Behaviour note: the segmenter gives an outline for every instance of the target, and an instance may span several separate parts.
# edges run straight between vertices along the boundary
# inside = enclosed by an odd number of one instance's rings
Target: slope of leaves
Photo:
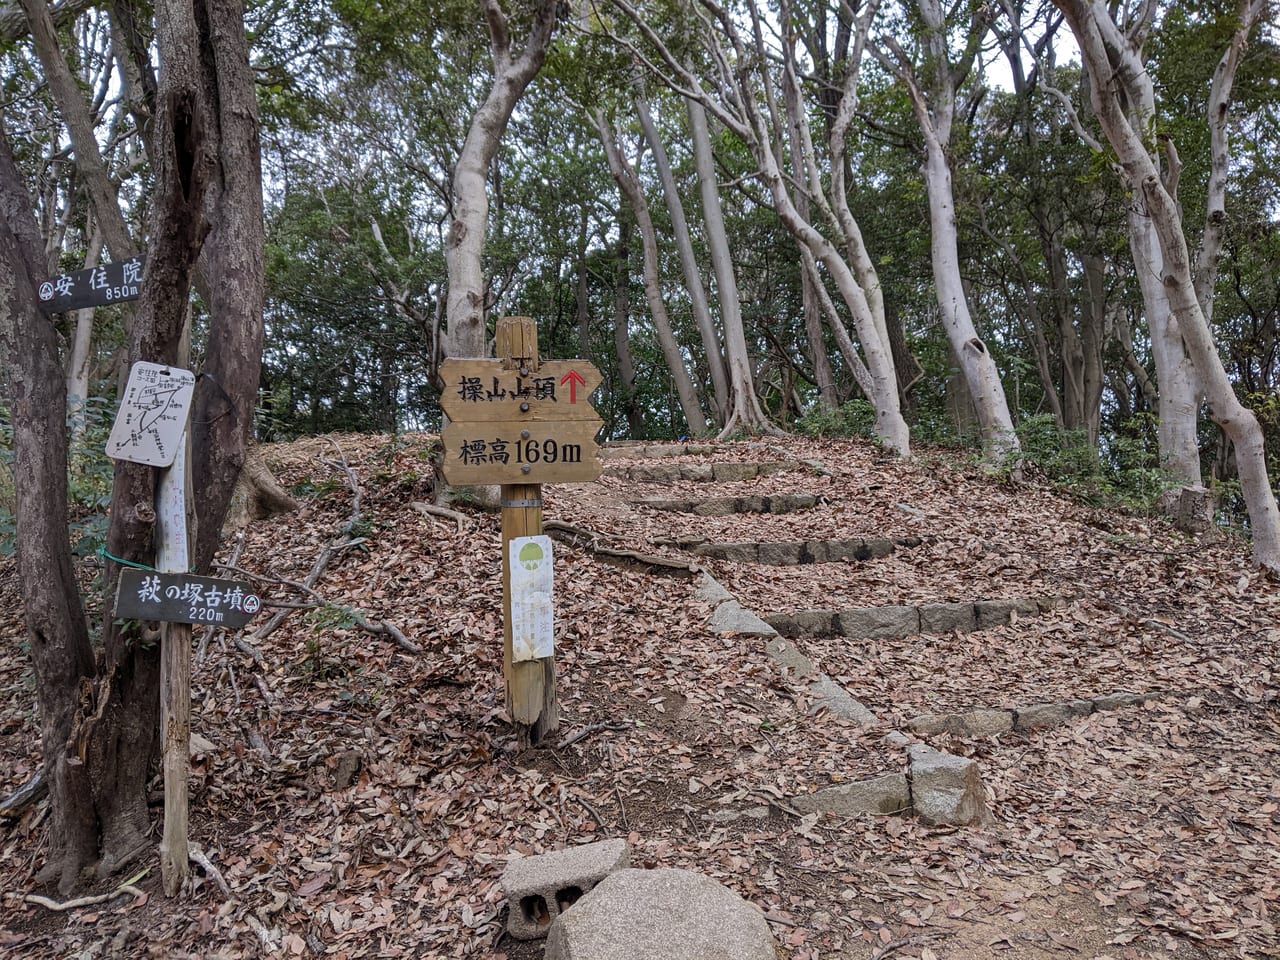
[[[687,866],[717,878],[765,910],[785,957],[1260,957],[1277,954],[1274,912],[1280,892],[1280,723],[1276,679],[1280,608],[1276,585],[1251,572],[1241,543],[1194,544],[1153,521],[1089,510],[1031,487],[1009,487],[936,456],[899,464],[862,443],[785,440],[769,447],[728,443],[711,461],[807,460],[822,463],[744,483],[645,485],[606,476],[599,483],[546,488],[547,516],[598,532],[600,544],[691,561],[671,540],[699,536],[711,541],[915,537],[922,543],[883,560],[789,568],[705,563],[745,606],[761,614],[792,609],[1075,593],[1081,599],[1048,615],[980,633],[864,643],[836,637],[797,641],[802,651],[883,719],[865,729],[814,708],[807,686],[766,656],[763,638],[713,634],[694,579],[612,564],[588,550],[556,544],[557,664],[563,729],[545,749],[519,750],[506,720],[501,679],[501,583],[498,517],[474,511],[459,525],[410,507],[429,495],[428,437],[345,437],[270,447],[272,469],[305,500],[300,513],[250,525],[238,567],[260,578],[268,601],[305,605],[316,602],[279,581],[300,581],[351,514],[353,495],[337,462],[340,448],[360,485],[363,517],[314,589],[329,604],[297,610],[266,638],[197,634],[193,690],[192,837],[220,870],[226,889],[196,866],[185,898],[165,901],[153,859],[138,896],[56,914],[26,901],[42,856],[43,805],[0,827],[0,942],[15,956],[257,957],[270,949],[297,956],[541,957],[541,947],[510,942],[499,878],[507,859],[607,836],[629,837],[637,865]],[[912,819],[797,817],[788,797],[905,768],[905,754],[881,738],[919,713],[1075,699],[1120,689],[1162,693],[1144,706],[1087,716],[1062,727],[989,739],[936,738],[932,745],[979,760],[994,816],[983,828],[929,828]],[[0,792],[21,785],[39,765],[34,703],[11,561],[0,561]],[[636,505],[643,498],[802,492],[822,495],[814,511],[776,516],[690,517]],[[355,613],[399,627],[421,654],[361,629]]]

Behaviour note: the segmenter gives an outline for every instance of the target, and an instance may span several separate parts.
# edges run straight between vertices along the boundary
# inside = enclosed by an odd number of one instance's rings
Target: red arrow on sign
[[[585,379],[575,370],[570,370],[560,381],[561,387],[567,382],[570,386],[570,404],[576,404],[576,391],[579,386],[585,385]]]

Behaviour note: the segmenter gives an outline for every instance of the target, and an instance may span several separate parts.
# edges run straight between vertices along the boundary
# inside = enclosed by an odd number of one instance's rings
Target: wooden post
[[[513,662],[512,601],[510,557],[510,544],[513,538],[542,535],[542,484],[504,484],[500,485],[503,568],[504,672],[506,702],[522,746],[535,745],[560,728],[554,656],[529,661]],[[530,374],[536,373],[539,366],[536,323],[532,318],[508,317],[499,321],[496,332],[496,353],[506,369],[515,369]]]
[[[177,896],[189,874],[188,819],[188,795],[190,732],[190,693],[192,628],[190,624],[165,622],[161,624],[161,725],[163,740],[164,818],[160,854],[163,888],[167,896]],[[156,569],[162,572],[188,573],[190,558],[188,522],[189,497],[187,489],[188,435],[184,429],[173,466],[162,470],[157,499],[157,536]]]

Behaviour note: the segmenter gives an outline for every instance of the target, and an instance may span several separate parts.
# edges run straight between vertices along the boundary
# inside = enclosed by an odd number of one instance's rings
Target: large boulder
[[[776,960],[776,944],[761,911],[735,893],[701,874],[680,869],[628,870],[614,872],[552,923],[544,955],[547,960]]]

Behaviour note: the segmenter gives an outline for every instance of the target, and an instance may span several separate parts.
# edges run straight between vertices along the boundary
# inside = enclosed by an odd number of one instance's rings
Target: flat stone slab
[[[800,469],[801,465],[790,462],[766,462],[758,463],[635,464],[627,466],[611,465],[604,468],[605,475],[629,480],[633,482],[670,483],[681,481],[722,482],[746,481],[790,470]]]
[[[1019,708],[1016,712],[1014,724],[1016,731],[1027,731],[1064,724],[1073,719],[1089,715],[1095,707],[1092,700],[1076,700],[1066,702],[1030,704]]]
[[[907,727],[919,736],[931,736],[943,734],[974,737],[997,736],[1016,730],[1024,732],[1056,726],[1098,711],[1109,711],[1140,704],[1161,697],[1160,693],[1134,693],[1122,691],[1102,696],[1049,703],[1036,703],[1014,708],[987,709],[979,708],[964,712],[920,715],[907,722]]]
[[[895,549],[894,541],[882,538],[818,541],[790,541],[723,543],[696,543],[690,547],[696,555],[711,559],[770,565],[800,565],[816,563],[870,560],[889,556]]]
[[[627,842],[621,839],[610,839],[533,856],[512,858],[503,872],[501,883],[508,902],[508,931],[514,939],[529,940],[546,936],[554,920],[610,874],[629,866],[630,854]]]
[[[918,607],[908,606],[883,606],[879,607],[840,610],[836,620],[837,634],[858,639],[896,639],[915,635],[920,632],[920,616]]]
[[[912,732],[922,736],[945,734],[974,737],[997,736],[1011,731],[1014,727],[1014,714],[1013,710],[988,709],[977,709],[962,713],[922,715],[910,720],[907,725]]]
[[[699,516],[726,516],[738,514],[782,514],[814,508],[818,501],[818,496],[813,494],[777,494],[742,497],[727,497],[703,499],[647,499],[636,501],[637,506],[668,512],[688,513]]]
[[[818,674],[816,666],[811,659],[800,653],[794,645],[775,635],[766,645],[766,652],[776,663],[786,669],[790,669],[796,677],[801,678],[811,677]]]
[[[704,572],[699,575],[699,585],[696,595],[698,599],[714,604],[718,604],[735,599],[733,595],[708,573]]]
[[[776,631],[766,622],[734,600],[726,600],[717,606],[709,622],[709,627],[714,634],[739,634],[772,637],[776,636]]]
[[[776,960],[776,943],[762,914],[755,906],[721,884],[693,871],[675,869],[625,870],[611,874],[552,924],[545,951],[545,960]]]
[[[811,714],[823,708],[836,715],[864,725],[869,725],[878,722],[878,718],[868,708],[855,698],[842,686],[826,675],[820,675],[809,684],[809,693],[815,700],[810,709]]]
[[[791,798],[790,803],[804,813],[820,812],[847,817],[874,815],[909,815],[912,811],[911,789],[907,777],[902,774],[891,774],[877,778],[829,787],[812,793]]]
[[[804,610],[769,614],[765,618],[782,636],[793,637],[818,636],[846,636],[857,639],[898,639],[919,634],[939,634],[957,631],[964,633],[996,627],[1020,617],[1031,617],[1067,605],[1072,597],[1048,597],[1007,600],[928,604],[916,606],[889,606],[820,610]],[[747,549],[733,559],[749,559],[751,550]],[[694,550],[701,551],[712,545],[700,544]]]
[[[704,444],[659,444],[627,443],[622,445],[606,444],[600,448],[599,453],[602,459],[630,458],[635,459],[651,459],[714,454],[717,450],[715,446]]]

